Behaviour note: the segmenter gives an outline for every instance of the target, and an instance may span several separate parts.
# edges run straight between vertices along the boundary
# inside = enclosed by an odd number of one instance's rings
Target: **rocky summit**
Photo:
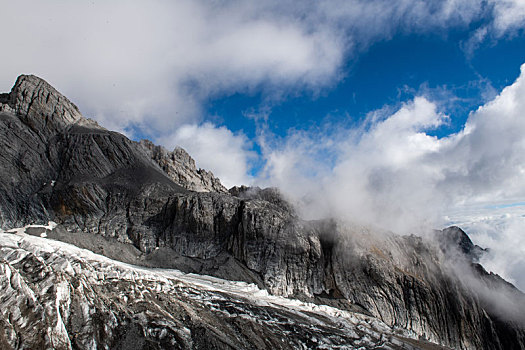
[[[169,151],[148,141],[135,142],[118,133],[107,130],[81,115],[77,107],[42,79],[34,76],[20,76],[10,93],[0,94],[0,228],[0,348],[5,349],[55,348],[60,349],[260,349],[264,348],[295,349],[319,348],[376,349],[525,349],[525,296],[511,284],[484,269],[478,262],[485,250],[473,244],[464,231],[456,227],[415,236],[402,236],[333,220],[304,221],[276,189],[234,187],[228,191],[210,172],[197,168],[193,159],[181,148]]]

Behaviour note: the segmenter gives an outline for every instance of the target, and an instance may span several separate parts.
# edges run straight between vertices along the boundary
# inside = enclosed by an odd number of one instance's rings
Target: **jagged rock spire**
[[[177,147],[171,152],[160,146],[154,145],[150,140],[141,140],[140,144],[144,149],[150,158],[159,165],[164,172],[176,183],[190,190],[200,192],[216,192],[227,193],[227,189],[222,185],[219,179],[215,177],[211,171],[207,171],[203,169],[197,169],[194,159],[182,148]]]

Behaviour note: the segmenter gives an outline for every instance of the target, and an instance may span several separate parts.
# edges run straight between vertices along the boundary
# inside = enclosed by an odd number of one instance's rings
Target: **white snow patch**
[[[37,225],[35,224],[27,225],[23,227],[10,229],[7,233],[14,233],[18,235],[25,235],[26,229],[29,228],[43,228],[51,231],[55,229],[57,225],[57,223],[53,221],[49,221],[47,225]],[[40,237],[45,238],[46,238],[48,233],[44,232],[40,234]]]

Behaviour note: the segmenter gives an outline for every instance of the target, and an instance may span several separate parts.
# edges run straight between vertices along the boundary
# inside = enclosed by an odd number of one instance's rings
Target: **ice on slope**
[[[161,293],[175,289],[189,299],[201,304],[226,318],[239,317],[270,324],[276,324],[284,321],[265,313],[262,320],[259,313],[262,308],[284,310],[290,317],[286,322],[293,323],[301,320],[297,327],[307,327],[309,334],[315,334],[319,328],[318,336],[311,337],[308,341],[315,343],[317,348],[356,348],[371,349],[380,346],[385,349],[412,348],[407,338],[414,338],[413,334],[403,330],[393,329],[376,319],[367,316],[338,309],[333,307],[308,303],[293,299],[270,295],[253,284],[237,281],[230,281],[204,275],[188,274],[172,269],[147,268],[119,262],[69,244],[26,234],[27,227],[0,233],[1,260],[7,261],[11,267],[32,253],[38,260],[45,256],[45,262],[55,269],[73,278],[80,275],[92,283],[101,283],[115,280],[132,282],[143,299],[145,290],[154,293]],[[60,304],[68,302],[68,289],[59,285],[56,291],[56,299],[48,313],[57,314],[52,331],[61,344],[68,344],[66,325],[61,320],[66,309]],[[338,331],[348,340],[348,344],[334,342],[325,331],[335,324]],[[50,223],[44,226],[29,226],[53,230],[56,224]],[[5,317],[9,309],[8,305],[1,305]],[[127,301],[129,292],[120,294],[123,299]],[[9,281],[12,276],[6,276]],[[88,315],[90,311],[83,310]]]

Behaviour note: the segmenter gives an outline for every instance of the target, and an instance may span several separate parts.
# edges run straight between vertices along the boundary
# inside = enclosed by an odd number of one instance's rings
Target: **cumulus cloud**
[[[522,0],[494,0],[494,17],[495,17],[493,25],[497,31],[497,35],[502,35],[510,30],[522,29],[525,24],[525,2]]]
[[[393,111],[387,107],[371,113],[360,127],[346,128],[336,125],[329,131],[308,131],[294,134],[280,142],[272,142],[272,135],[262,135],[267,164],[261,182],[279,187],[300,206],[303,215],[308,218],[334,216],[348,221],[374,225],[400,233],[416,233],[430,227],[439,227],[454,220],[444,219],[444,215],[468,206],[523,202],[525,195],[525,141],[523,137],[525,132],[525,64],[520,77],[492,100],[471,113],[464,127],[459,133],[440,138],[430,135],[430,131],[448,122],[449,117],[439,112],[436,104],[424,97],[417,97]],[[522,281],[523,261],[517,258],[515,264],[509,264],[510,257],[524,256],[523,245],[513,243],[522,235],[520,228],[524,217],[520,217],[503,225],[491,231],[493,236],[487,236],[482,225],[465,225],[479,242],[495,248],[487,265],[510,278]],[[326,154],[331,161],[331,166],[327,167]]]
[[[432,193],[440,175],[433,166],[421,164],[421,159],[437,152],[442,146],[442,141],[425,133],[425,131],[436,127],[447,121],[447,116],[438,112],[435,105],[423,97],[419,97],[404,105],[395,113],[388,115],[389,108],[371,113],[364,125],[358,128],[339,130],[334,134],[329,132],[323,135],[315,133],[305,133],[289,138],[281,151],[273,149],[267,152],[267,164],[264,175],[268,181],[283,189],[302,206],[304,216],[311,218],[333,216],[366,224],[373,223],[382,227],[402,232],[436,216],[432,209],[424,210],[425,202]],[[324,157],[327,152],[334,158],[333,168],[328,169]],[[318,152],[312,160],[312,145],[318,148]],[[308,168],[306,172],[299,164],[307,164]]]
[[[446,181],[440,187],[451,186],[457,194],[463,201],[478,202],[497,200],[518,201],[525,196],[525,188],[522,181],[525,170],[525,142],[522,135],[525,130],[525,119],[523,113],[525,106],[525,64],[521,68],[521,74],[514,84],[507,87],[493,100],[471,113],[462,133],[457,135],[455,143],[444,155],[441,161],[449,163]],[[463,162],[461,167],[452,164],[459,164]]]

